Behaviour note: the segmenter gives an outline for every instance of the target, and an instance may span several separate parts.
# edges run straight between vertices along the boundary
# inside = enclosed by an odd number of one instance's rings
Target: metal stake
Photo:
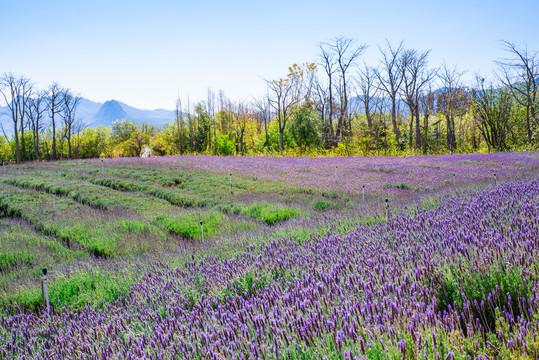
[[[203,227],[203,223],[204,222],[200,221],[201,230],[202,238],[203,243],[204,241],[204,236]]]
[[[47,273],[47,268],[43,268],[42,271],[43,274],[41,283],[42,293],[42,299],[43,305],[47,310],[48,313],[50,307],[49,298],[48,286]]]

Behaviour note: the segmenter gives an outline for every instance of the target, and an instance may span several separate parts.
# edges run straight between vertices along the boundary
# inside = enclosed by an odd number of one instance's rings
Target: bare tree
[[[510,53],[510,58],[501,59],[497,61],[501,74],[499,77],[502,82],[509,90],[515,101],[526,109],[526,130],[528,143],[532,144],[533,129],[538,125],[539,107],[539,99],[537,96],[539,88],[539,54],[536,52],[529,52],[526,46],[522,47],[518,47],[514,44],[507,41],[502,41],[502,45],[506,51]]]
[[[183,141],[184,123],[183,116],[181,99],[179,95],[177,96],[176,102],[175,117],[176,129],[178,133],[179,147],[180,155],[183,155]]]
[[[381,90],[386,92],[391,101],[391,118],[393,129],[397,142],[399,142],[401,134],[397,121],[397,97],[403,81],[403,68],[401,62],[401,54],[404,49],[404,43],[402,40],[395,49],[386,39],[386,48],[379,48],[382,55],[381,64],[381,70],[376,73],[378,78]]]
[[[28,117],[32,132],[33,142],[34,151],[39,162],[43,161],[39,143],[40,141],[40,134],[44,129],[43,116],[47,109],[47,105],[46,103],[48,95],[48,91],[39,91],[30,99],[26,111],[27,117]]]
[[[244,154],[244,141],[245,131],[249,114],[248,108],[244,105],[244,102],[238,102],[235,104],[231,101],[228,102],[229,112],[233,119],[233,124],[236,135],[236,148],[239,153]]]
[[[61,116],[63,120],[64,132],[63,137],[67,140],[68,144],[68,159],[72,159],[72,142],[71,142],[74,130],[77,126],[76,119],[76,110],[81,100],[80,96],[73,95],[69,89],[66,89],[63,94],[62,100],[63,100],[62,110]]]
[[[48,91],[49,95],[47,108],[51,119],[52,129],[52,152],[51,156],[52,160],[56,160],[56,120],[55,116],[59,114],[63,111],[64,102],[63,101],[64,91],[57,82],[53,82],[49,87]]]
[[[271,119],[271,113],[269,95],[265,95],[262,99],[254,99],[254,105],[258,111],[262,120],[264,124],[265,138],[264,147],[268,146],[268,124]]]
[[[428,57],[431,50],[420,53],[416,50],[405,50],[402,55],[403,77],[404,82],[403,93],[407,105],[408,105],[410,113],[409,146],[411,147],[413,143],[413,128],[415,119],[415,147],[420,150],[422,142],[426,142],[426,138],[422,138],[421,134],[420,115],[420,96],[424,86],[434,77],[435,72],[428,69]]]
[[[289,115],[292,110],[301,100],[302,71],[296,64],[288,70],[290,70],[289,75],[285,78],[277,80],[266,80],[266,82],[270,91],[273,96],[269,98],[270,104],[276,111],[279,130],[279,142],[281,153],[284,149],[284,133],[287,123]]]
[[[16,162],[19,163],[24,160],[24,153],[21,157],[21,151],[20,142],[24,143],[24,137],[25,119],[26,111],[33,87],[31,80],[23,76],[16,76],[10,73],[8,74],[4,74],[0,80],[0,91],[5,101],[14,126],[15,148]],[[21,137],[21,142],[19,139],[19,130],[22,130]]]
[[[463,88],[460,81],[464,72],[459,72],[456,66],[450,69],[445,62],[444,62],[438,73],[438,76],[442,83],[442,90],[437,97],[437,111],[443,114],[446,118],[447,138],[447,147],[450,152],[454,151],[457,147],[455,132],[455,117],[462,115],[468,111],[469,107],[469,97],[467,93]]]
[[[422,141],[423,154],[427,154],[427,143],[429,124],[429,118],[432,113],[434,113],[435,107],[434,108],[435,100],[435,96],[432,90],[429,82],[427,85],[428,89],[420,94],[420,106],[422,110],[423,114],[423,143]],[[438,133],[435,134],[438,136]]]
[[[324,127],[324,135],[326,143],[334,145],[336,144],[335,138],[335,134],[333,126],[334,104],[333,94],[334,78],[333,76],[337,70],[336,67],[335,55],[333,51],[331,51],[331,46],[326,43],[320,43],[319,46],[321,51],[320,58],[320,62],[328,78],[328,84],[325,90],[321,84],[317,87],[318,94],[323,94],[328,98],[323,102],[327,104],[328,114],[325,118]]]
[[[208,89],[207,96],[207,109],[208,115],[210,118],[210,124],[213,128],[213,137],[215,140],[216,136],[215,110],[216,96],[214,92],[210,89]],[[208,148],[210,149],[210,153],[212,153],[213,149],[212,148],[212,134],[211,128],[208,134]]]
[[[360,75],[358,81],[359,96],[359,100],[363,105],[363,109],[366,117],[369,130],[373,130],[373,113],[376,107],[376,103],[379,99],[378,98],[378,94],[379,88],[376,82],[377,78],[376,76],[377,70],[364,63],[364,67],[360,71]]]
[[[476,122],[488,146],[489,153],[492,147],[498,151],[506,150],[506,137],[510,130],[510,125],[512,105],[512,98],[507,88],[497,89],[491,84],[485,87],[485,79],[478,76],[477,79],[478,84],[477,89],[472,90],[472,96],[474,104]]]
[[[196,130],[195,117],[191,115],[190,108],[190,100],[188,95],[187,102],[187,118],[188,122],[189,138],[189,146],[191,154],[194,151],[195,147],[195,132]]]
[[[336,63],[339,69],[340,81],[340,85],[339,94],[341,95],[340,104],[340,112],[338,120],[336,135],[338,138],[342,137],[344,132],[351,130],[351,126],[349,110],[349,85],[347,80],[348,72],[351,66],[355,64],[358,59],[364,52],[367,47],[366,44],[358,44],[356,39],[342,37],[338,37],[333,42],[331,46],[335,54]]]

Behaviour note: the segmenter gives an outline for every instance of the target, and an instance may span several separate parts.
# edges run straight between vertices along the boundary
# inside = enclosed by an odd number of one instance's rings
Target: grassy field
[[[163,358],[176,354],[181,358],[258,358],[399,359],[536,358],[539,354],[538,265],[539,154],[531,152],[481,155],[393,158],[229,158],[200,156],[77,161],[10,166],[0,176],[0,357],[76,358]],[[40,274],[43,266],[49,269],[51,314],[43,313]],[[72,329],[90,329],[85,335]]]

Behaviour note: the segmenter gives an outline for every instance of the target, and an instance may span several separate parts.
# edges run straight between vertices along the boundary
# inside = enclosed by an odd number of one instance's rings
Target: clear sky
[[[493,60],[505,55],[498,42],[502,39],[539,50],[539,0],[496,0],[362,1],[292,1],[274,0],[270,1],[160,0],[147,1],[87,0],[55,1],[0,0],[0,73],[11,72],[31,77],[42,88],[54,81],[72,89],[88,99],[101,102],[115,98],[137,108],[148,109],[160,108],[173,109],[178,92],[184,99],[189,95],[191,101],[204,100],[208,87],[215,91],[222,89],[229,98],[244,99],[265,94],[264,80],[285,77],[289,65],[317,61],[318,43],[341,35],[355,38],[369,46],[363,58],[371,66],[379,62],[379,48],[386,39],[394,43],[404,40],[407,47],[422,50],[432,49],[430,63],[435,67],[443,61],[467,71],[469,82],[477,71],[489,77],[494,68]]]

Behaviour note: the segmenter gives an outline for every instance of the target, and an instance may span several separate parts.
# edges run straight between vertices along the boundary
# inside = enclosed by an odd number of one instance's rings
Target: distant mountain
[[[111,126],[114,121],[125,119],[129,119],[138,123],[146,122],[160,128],[164,125],[173,121],[175,115],[174,111],[161,109],[151,110],[142,110],[113,99],[105,102],[95,111],[94,104],[99,104],[88,101],[84,105],[82,101],[77,110],[77,116],[81,112],[81,118],[84,118],[88,120],[88,124],[93,127],[104,125],[105,126]],[[88,114],[93,112],[93,116],[86,117],[82,115],[85,110]]]
[[[77,109],[75,117],[88,127],[111,126],[113,122],[117,120],[128,119],[139,123],[146,122],[161,129],[166,123],[172,123],[175,115],[174,111],[162,109],[148,110],[141,110],[116,100],[111,100],[104,103],[94,102],[82,97]],[[13,133],[13,126],[11,118],[9,114],[9,110],[6,105],[5,107],[0,107],[0,120],[7,134]],[[50,122],[51,120],[47,113],[45,122]],[[59,117],[58,122],[63,121]]]

